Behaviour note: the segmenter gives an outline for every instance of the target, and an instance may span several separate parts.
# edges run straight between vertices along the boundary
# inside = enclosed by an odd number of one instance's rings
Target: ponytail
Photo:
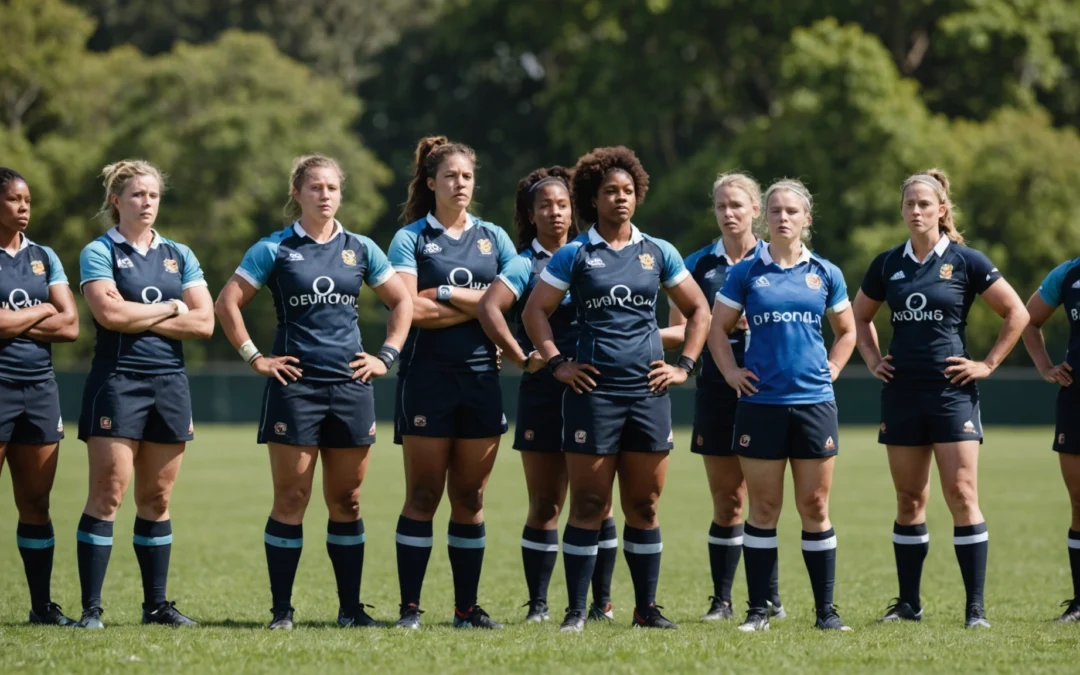
[[[965,239],[956,227],[954,219],[955,208],[951,201],[949,194],[950,186],[948,178],[942,170],[936,168],[932,168],[921,173],[910,176],[904,183],[902,187],[902,200],[907,188],[914,183],[921,183],[933,189],[939,200],[945,207],[945,213],[940,217],[938,226],[941,233],[954,243],[964,245]]]
[[[421,139],[416,147],[414,162],[414,173],[409,185],[407,201],[403,204],[400,220],[404,225],[424,218],[426,214],[435,210],[435,193],[427,184],[427,179],[435,177],[439,167],[446,158],[458,154],[465,156],[475,165],[476,161],[475,151],[467,145],[451,142],[444,136],[429,136]]]

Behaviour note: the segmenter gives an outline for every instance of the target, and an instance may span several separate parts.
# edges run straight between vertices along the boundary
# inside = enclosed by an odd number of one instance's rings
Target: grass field
[[[614,581],[615,626],[589,626],[583,635],[559,635],[556,622],[537,626],[523,623],[524,586],[519,543],[526,502],[518,454],[504,447],[486,497],[487,548],[480,603],[508,627],[500,633],[460,632],[450,628],[452,590],[445,546],[446,506],[436,520],[436,543],[424,591],[425,630],[410,634],[388,629],[342,630],[333,625],[337,607],[333,578],[324,543],[326,511],[317,495],[308,513],[306,542],[294,596],[299,628],[290,634],[266,632],[270,602],[262,539],[271,494],[265,450],[255,444],[253,427],[201,427],[189,451],[173,501],[174,545],[169,597],[203,626],[185,631],[139,626],[141,590],[130,538],[135,509],[127,503],[118,517],[112,561],[104,591],[106,631],[96,632],[26,627],[28,596],[15,541],[16,515],[6,474],[0,489],[0,672],[354,672],[358,671],[547,672],[596,667],[609,672],[671,671],[863,671],[1076,672],[1080,627],[1048,624],[1071,589],[1066,559],[1067,501],[1047,429],[991,429],[982,456],[981,495],[991,534],[987,597],[991,631],[972,632],[962,629],[963,589],[951,542],[951,523],[935,483],[930,512],[931,549],[923,585],[925,617],[920,625],[879,626],[874,623],[895,591],[891,530],[894,500],[884,456],[869,428],[844,429],[831,509],[839,540],[837,602],[854,633],[822,634],[812,628],[812,599],[799,548],[799,524],[793,507],[786,509],[780,525],[781,592],[789,615],[768,633],[744,635],[731,623],[699,623],[711,592],[705,540],[711,512],[700,459],[683,450],[674,453],[661,515],[665,547],[658,601],[682,628],[677,632],[631,631],[632,588],[621,554]],[[386,433],[374,452],[362,502],[368,539],[363,594],[378,619],[394,620],[398,603],[393,533],[402,497],[402,469],[398,451]],[[81,443],[66,443],[52,502],[58,540],[53,597],[77,618],[79,591],[75,559],[75,528],[85,497],[86,466]],[[560,562],[551,586],[552,619],[560,618],[566,592]],[[746,599],[741,567],[734,593],[738,605]],[[677,435],[678,448],[687,448],[688,429]]]

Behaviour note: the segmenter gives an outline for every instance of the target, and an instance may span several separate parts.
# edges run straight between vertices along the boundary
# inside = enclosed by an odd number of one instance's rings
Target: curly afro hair
[[[573,170],[572,193],[578,217],[585,223],[596,223],[598,215],[593,200],[598,194],[602,182],[612,171],[619,170],[626,172],[633,180],[635,188],[636,204],[640,205],[644,201],[649,185],[649,176],[634,152],[625,146],[596,148],[580,158]]]
[[[541,182],[550,179],[563,185],[569,194],[572,194],[571,187],[572,174],[569,170],[561,166],[556,165],[551,167],[537,169],[521,180],[518,184],[515,197],[515,207],[514,220],[518,235],[518,250],[523,251],[529,247],[537,232],[536,225],[528,218],[532,212],[536,196],[535,188]],[[576,220],[576,215],[572,213],[568,239],[572,239],[580,233]],[[570,205],[573,209],[573,200]]]

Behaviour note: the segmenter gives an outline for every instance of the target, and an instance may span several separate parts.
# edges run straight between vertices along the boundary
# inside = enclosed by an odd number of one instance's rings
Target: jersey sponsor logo
[[[535,432],[531,429],[527,429],[524,433],[524,439],[527,441],[533,441],[535,438]]]
[[[176,260],[167,258],[163,260],[164,267],[167,273],[171,273],[174,274],[178,273],[178,265]]]
[[[739,441],[739,445],[744,448],[749,447],[751,442],[751,438],[749,434],[745,434],[740,437]]]
[[[273,428],[276,435],[285,435],[286,431],[287,431],[287,427],[286,423],[280,422],[275,423]]]
[[[0,302],[0,307],[9,310],[17,310],[42,304],[42,301],[38,299],[32,299],[27,291],[21,288],[16,288],[10,291],[7,302]]]
[[[492,251],[492,242],[488,239],[481,239],[477,241],[478,249],[482,255],[491,255]]]
[[[99,419],[99,427],[104,430],[112,430],[112,421],[110,417],[104,416]]]
[[[830,451],[835,449],[836,445],[833,437],[829,436],[826,440],[824,446],[825,449]]]
[[[1070,311],[1070,313],[1071,319],[1076,320],[1080,320],[1080,310],[1079,310],[1075,308]]]
[[[479,282],[474,282],[473,273],[469,269],[461,267],[456,267],[451,270],[447,276],[447,283],[452,286],[462,288],[467,288],[477,290],[485,290],[490,284]]]
[[[822,280],[820,276],[816,274],[806,274],[805,281],[807,287],[813,290],[817,290],[821,288],[822,284]]]
[[[753,281],[753,286],[761,288],[770,286],[769,280],[765,277],[758,277]]]
[[[295,262],[304,261],[304,258],[302,254],[298,252],[290,252],[288,256],[288,261],[293,261]]]
[[[341,256],[343,263],[347,266],[355,266],[357,263],[356,255],[354,251],[349,249],[346,249],[341,252]]]
[[[953,272],[953,266],[950,264],[944,264],[940,267],[939,274],[939,278],[944,279],[951,279]]]
[[[157,304],[161,302],[163,297],[162,291],[158,288],[154,286],[147,286],[149,287],[144,287],[141,293],[141,298],[144,304]]]
[[[976,433],[976,428],[972,421],[969,420],[964,423],[963,430],[964,433]]]
[[[335,286],[334,280],[327,276],[319,276],[312,283],[312,293],[289,296],[289,304],[294,307],[303,306],[310,306],[320,304],[341,304],[355,307],[357,303],[357,296],[334,292]]]
[[[943,321],[944,317],[944,311],[939,309],[931,310],[926,309],[928,302],[926,295],[921,293],[913,293],[906,298],[905,303],[906,310],[897,310],[892,313],[892,322],[929,321]]]
[[[608,294],[595,298],[586,298],[585,303],[587,309],[595,309],[614,306],[623,307],[629,306],[634,307],[655,307],[655,295],[650,297],[634,293],[627,285],[619,284],[612,287]]]
[[[598,268],[602,268],[606,266],[602,259],[598,258],[586,258],[585,263],[587,267],[593,269]]]
[[[125,257],[117,257],[117,268],[122,269],[133,269],[134,265],[133,261],[129,258]]]
[[[643,270],[653,270],[655,265],[654,257],[649,253],[645,253],[638,256],[639,261]]]
[[[43,262],[38,260],[32,260],[30,264],[31,269],[34,275],[40,276],[45,274],[45,268]]]
[[[413,425],[416,427],[426,427],[427,421],[425,416],[421,415],[416,415],[413,420]]]
[[[574,435],[574,439],[576,443],[580,444],[584,444],[587,439],[587,432],[583,430],[576,430]]]
[[[905,273],[901,270],[895,273],[890,277],[889,281],[896,281],[905,279]]]
[[[787,311],[785,312],[775,311],[758,314],[752,316],[752,325],[757,326],[773,323],[803,323],[819,325],[822,323],[822,315],[810,311],[800,312],[795,312]]]
[[[433,242],[428,242],[430,243],[425,244],[421,252],[426,255],[431,255],[439,253],[443,250],[438,244]]]

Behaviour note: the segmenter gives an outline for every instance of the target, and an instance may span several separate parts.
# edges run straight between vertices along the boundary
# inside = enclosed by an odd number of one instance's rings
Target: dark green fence
[[[258,421],[265,380],[248,371],[225,366],[189,373],[194,417],[197,422],[234,423]],[[1012,372],[1000,371],[991,379],[980,384],[982,396],[982,416],[984,424],[1025,425],[1053,425],[1056,387],[1046,384],[1031,370],[1020,369]],[[880,383],[872,377],[846,373],[836,384],[840,421],[845,424],[878,424]],[[85,373],[59,372],[57,376],[65,419],[73,420],[78,418]],[[692,423],[694,390],[692,383],[672,390],[672,410],[675,423],[680,425]],[[392,419],[396,380],[391,377],[376,383],[376,412],[380,420]],[[507,417],[512,421],[517,410],[518,378],[511,373],[503,377],[503,396]]]

